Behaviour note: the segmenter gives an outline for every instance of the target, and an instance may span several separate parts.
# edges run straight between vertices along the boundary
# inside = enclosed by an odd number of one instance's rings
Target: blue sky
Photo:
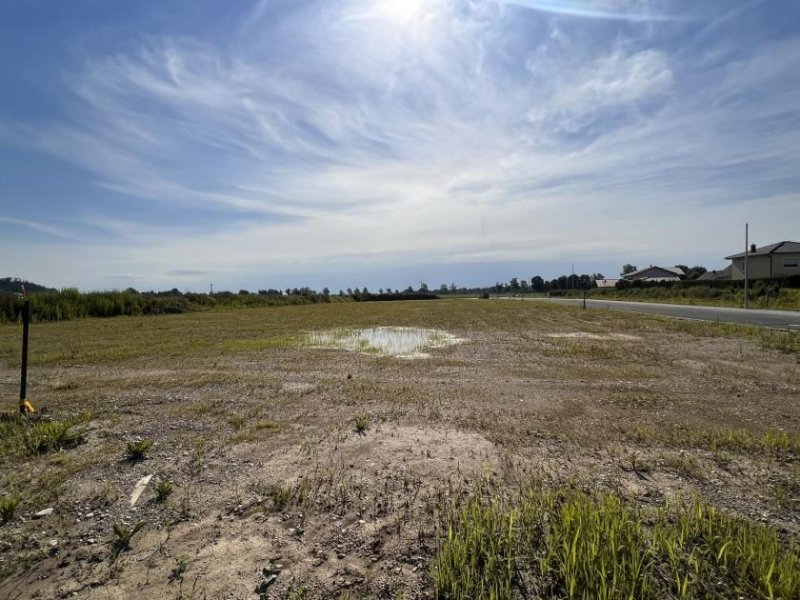
[[[550,277],[575,270],[616,275],[622,263],[724,265],[722,257],[740,250],[746,221],[757,244],[800,238],[800,3],[795,1],[517,0],[276,0],[242,1],[0,0],[0,276],[17,276],[57,287],[203,290],[303,286],[393,288],[420,283],[471,285],[539,274]]]

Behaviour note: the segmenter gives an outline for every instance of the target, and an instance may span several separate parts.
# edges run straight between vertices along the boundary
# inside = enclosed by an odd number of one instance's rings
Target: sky
[[[800,239],[800,3],[795,0],[263,0],[224,2],[213,0],[0,0],[0,276],[15,276],[53,287],[209,290],[302,287],[337,289],[486,284],[541,275],[548,279],[572,271],[616,276],[623,263],[725,267],[724,256],[743,250],[745,222],[755,244]]]

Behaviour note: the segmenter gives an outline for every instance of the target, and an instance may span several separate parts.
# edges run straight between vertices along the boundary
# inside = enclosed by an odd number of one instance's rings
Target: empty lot
[[[797,546],[800,508],[800,371],[797,335],[619,312],[590,311],[538,302],[444,300],[432,302],[351,303],[42,324],[32,326],[29,397],[53,419],[68,422],[80,437],[59,450],[34,449],[17,424],[5,423],[0,472],[0,497],[20,499],[13,516],[0,526],[0,596],[11,598],[227,598],[434,597],[436,553],[441,550],[453,512],[488,485],[498,497],[509,498],[528,489],[572,489],[615,494],[626,505],[645,511],[698,498],[723,512],[775,530],[784,554]],[[308,333],[377,326],[424,327],[450,333],[462,342],[428,351],[431,357],[416,360],[314,346]],[[3,324],[0,328],[0,399],[13,412],[18,391],[19,326]],[[142,460],[131,460],[128,443],[152,440]],[[138,481],[153,476],[133,508],[129,499]],[[155,489],[160,482],[173,484],[172,492],[159,501]],[[119,531],[130,534],[138,522],[144,525],[121,546]],[[566,594],[557,581],[542,594]],[[33,514],[49,507],[53,514],[36,519]]]

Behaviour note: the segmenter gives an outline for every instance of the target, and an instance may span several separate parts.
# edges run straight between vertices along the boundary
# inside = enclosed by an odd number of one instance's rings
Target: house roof
[[[721,270],[714,270],[708,271],[702,275],[697,278],[697,280],[717,280],[732,279],[732,265],[728,265],[725,269]]]
[[[659,278],[670,277],[679,277],[685,275],[685,272],[680,267],[670,267],[666,268],[652,265],[646,268],[641,269],[623,276],[626,279],[633,280],[649,278],[655,277]]]
[[[776,243],[758,248],[756,248],[755,252],[748,252],[747,256],[754,256],[774,254],[793,253],[800,253],[800,242],[786,241]],[[741,258],[745,257],[745,252],[741,252],[730,256],[725,257],[725,260],[729,260],[737,258]]]

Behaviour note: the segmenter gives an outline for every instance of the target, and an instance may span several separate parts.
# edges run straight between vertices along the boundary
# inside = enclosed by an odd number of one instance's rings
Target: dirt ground
[[[517,490],[532,481],[620,491],[631,502],[655,505],[699,496],[726,511],[775,526],[788,538],[800,539],[800,365],[797,354],[780,352],[735,328],[529,302],[453,301],[320,305],[33,325],[29,397],[55,420],[90,411],[75,428],[84,439],[77,447],[37,456],[7,453],[0,468],[0,495],[23,499],[13,519],[0,526],[0,598],[143,598],[432,598],[431,563],[443,535],[442,518],[482,480]],[[310,347],[302,342],[307,332],[380,325],[439,327],[467,341],[431,351],[429,359],[413,360]],[[19,325],[1,325],[0,330],[0,398],[11,412],[18,392]],[[126,444],[143,438],[154,441],[143,461],[126,460]],[[144,524],[114,560],[115,525],[129,531],[139,522]],[[156,499],[156,484],[170,481],[175,490],[164,502]],[[129,500],[138,481],[153,476],[135,506]],[[35,514],[49,507],[53,513],[36,519]]]

